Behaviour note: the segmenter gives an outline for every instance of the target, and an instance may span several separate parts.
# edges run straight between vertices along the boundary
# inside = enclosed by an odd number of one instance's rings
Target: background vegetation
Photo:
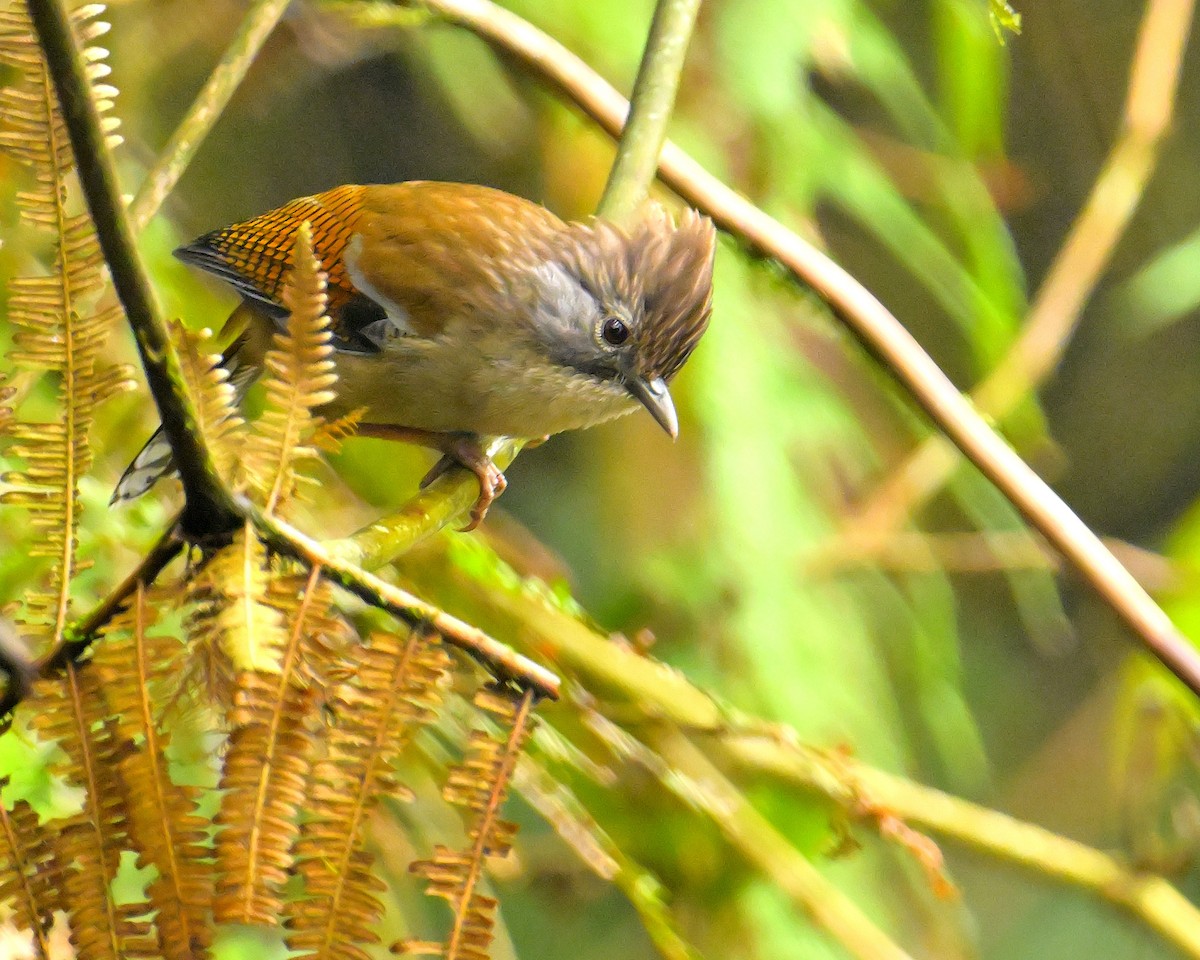
[[[668,663],[726,708],[708,732],[660,677],[635,698],[637,659],[609,689],[552,660],[569,682],[567,702],[540,708],[545,725],[508,813],[523,826],[515,857],[497,867],[502,957],[835,957],[871,954],[828,929],[835,894],[802,878],[807,859],[911,956],[1022,958],[1194,956],[1200,933],[1186,916],[1172,946],[1135,915],[1107,903],[1112,884],[1056,881],[1051,866],[1017,869],[1006,826],[953,807],[938,835],[948,866],[891,815],[909,780],[930,785],[1113,853],[1117,863],[1167,876],[1188,897],[1200,896],[1194,698],[1136,652],[1128,631],[1045,550],[1003,498],[973,468],[939,470],[928,456],[903,472],[931,427],[814,297],[727,239],[718,254],[714,324],[675,388],[683,428],[674,446],[642,415],[524,452],[508,472],[510,487],[478,535],[446,534],[403,559],[395,573],[418,593],[538,656],[540,630],[568,629],[505,599],[545,590],[621,644]],[[829,251],[888,305],[965,390],[994,370],[1038,319],[1046,383],[1016,390],[1004,433],[1196,635],[1200,406],[1198,114],[1194,63],[1173,91],[1172,45],[1191,31],[1190,4],[1044,1],[1023,10],[1022,33],[1002,38],[983,0],[861,3],[857,0],[708,0],[692,43],[670,135],[715,174]],[[441,179],[485,182],[540,200],[568,218],[588,215],[601,193],[613,147],[590,123],[468,32],[386,4],[295,2],[140,244],[169,312],[194,327],[219,325],[234,298],[171,260],[173,247],[209,229],[338,183]],[[133,193],[247,13],[241,2],[128,1],[109,10],[123,184]],[[156,538],[174,510],[169,490],[116,510],[105,507],[115,479],[157,420],[144,389],[105,402],[91,433],[96,465],[81,484],[83,558],[72,610],[90,610]],[[302,525],[323,539],[341,537],[410,497],[429,460],[420,450],[351,439],[322,474],[323,494]],[[513,0],[505,6],[548,31],[627,92],[645,41],[651,6],[646,0]],[[388,938],[437,916],[405,869],[453,815],[421,803],[389,809],[373,826],[389,895]],[[762,723],[787,725],[762,740],[799,738],[850,799],[738,753],[736,740]],[[43,577],[25,512],[0,507],[0,597],[19,599]],[[24,168],[0,155],[0,276],[20,275],[40,253],[14,227]],[[27,736],[0,740],[0,764],[15,767],[12,786],[49,808],[66,800],[29,759]],[[1128,99],[1132,64],[1152,10],[1160,18],[1140,61],[1154,76],[1143,98]],[[429,761],[406,772],[419,798],[433,796],[438,738],[429,738]],[[1033,846],[1068,875],[1084,855],[1039,836]],[[576,802],[595,823],[573,847],[562,839]],[[129,335],[115,326],[110,359],[136,363]],[[1057,275],[1053,266],[1072,235],[1083,252]],[[22,402],[49,405],[54,385],[42,382]],[[856,761],[905,778],[875,780]],[[911,804],[936,821],[931,794]],[[709,758],[733,779],[726,793]],[[1165,140],[1157,124],[1175,106]],[[1119,214],[1142,201],[1127,228]]]

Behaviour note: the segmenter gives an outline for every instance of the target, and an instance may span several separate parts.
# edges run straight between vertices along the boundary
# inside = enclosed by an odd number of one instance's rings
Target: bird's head
[[[536,337],[553,361],[583,375],[627,391],[649,411],[668,434],[675,438],[679,427],[668,384],[692,352],[708,324],[711,308],[715,232],[711,220],[690,210],[676,223],[661,207],[653,207],[628,231],[602,220],[567,224],[542,244],[531,272],[532,284],[522,293],[532,301],[530,315]]]

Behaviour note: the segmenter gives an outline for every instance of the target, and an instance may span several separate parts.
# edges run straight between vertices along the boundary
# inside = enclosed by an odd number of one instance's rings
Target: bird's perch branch
[[[230,495],[218,478],[204,438],[195,428],[196,416],[192,401],[184,388],[180,365],[121,203],[117,175],[92,99],[84,68],[62,0],[29,0],[29,8],[57,94],[75,158],[79,179],[115,289],[135,337],[144,370],[182,480],[186,501],[183,522],[185,529],[211,532],[230,527],[237,514]]]
[[[989,425],[889,310],[853,277],[824,254],[703,169],[694,159],[669,141],[663,147],[658,176],[688,202],[761,255],[776,260],[817,293],[880,361],[927,415],[1080,574],[1131,629],[1149,651],[1195,693],[1200,695],[1200,655],[1162,610],[1098,538]],[[407,0],[471,31],[525,65],[574,102],[612,136],[620,134],[628,105],[623,97],[578,57],[524,20],[486,0]]]

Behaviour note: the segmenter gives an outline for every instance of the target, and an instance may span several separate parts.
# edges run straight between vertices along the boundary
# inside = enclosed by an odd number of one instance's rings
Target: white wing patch
[[[396,337],[414,335],[411,318],[407,311],[400,305],[383,296],[365,277],[359,268],[358,263],[362,248],[362,234],[354,234],[347,246],[344,259],[349,278],[357,289],[385,310],[385,318],[366,325],[358,333],[380,349]]]

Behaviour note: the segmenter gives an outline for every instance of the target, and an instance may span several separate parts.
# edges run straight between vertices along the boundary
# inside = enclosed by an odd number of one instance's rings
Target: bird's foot
[[[507,482],[502,472],[493,463],[481,444],[479,436],[469,432],[453,432],[441,433],[391,424],[362,423],[358,425],[357,435],[418,444],[442,452],[443,456],[425,476],[420,483],[420,488],[424,489],[455,466],[463,466],[475,474],[480,483],[480,494],[471,511],[471,522],[461,529],[465,532],[475,529],[484,518],[490,505],[506,488]]]
[[[471,510],[471,521],[460,530],[468,532],[477,528],[484,518],[492,502],[506,489],[507,483],[505,476],[492,461],[482,446],[478,437],[472,433],[442,434],[436,448],[443,452],[443,456],[425,476],[419,486],[424,489],[455,466],[462,466],[472,471],[479,481],[480,494]]]

